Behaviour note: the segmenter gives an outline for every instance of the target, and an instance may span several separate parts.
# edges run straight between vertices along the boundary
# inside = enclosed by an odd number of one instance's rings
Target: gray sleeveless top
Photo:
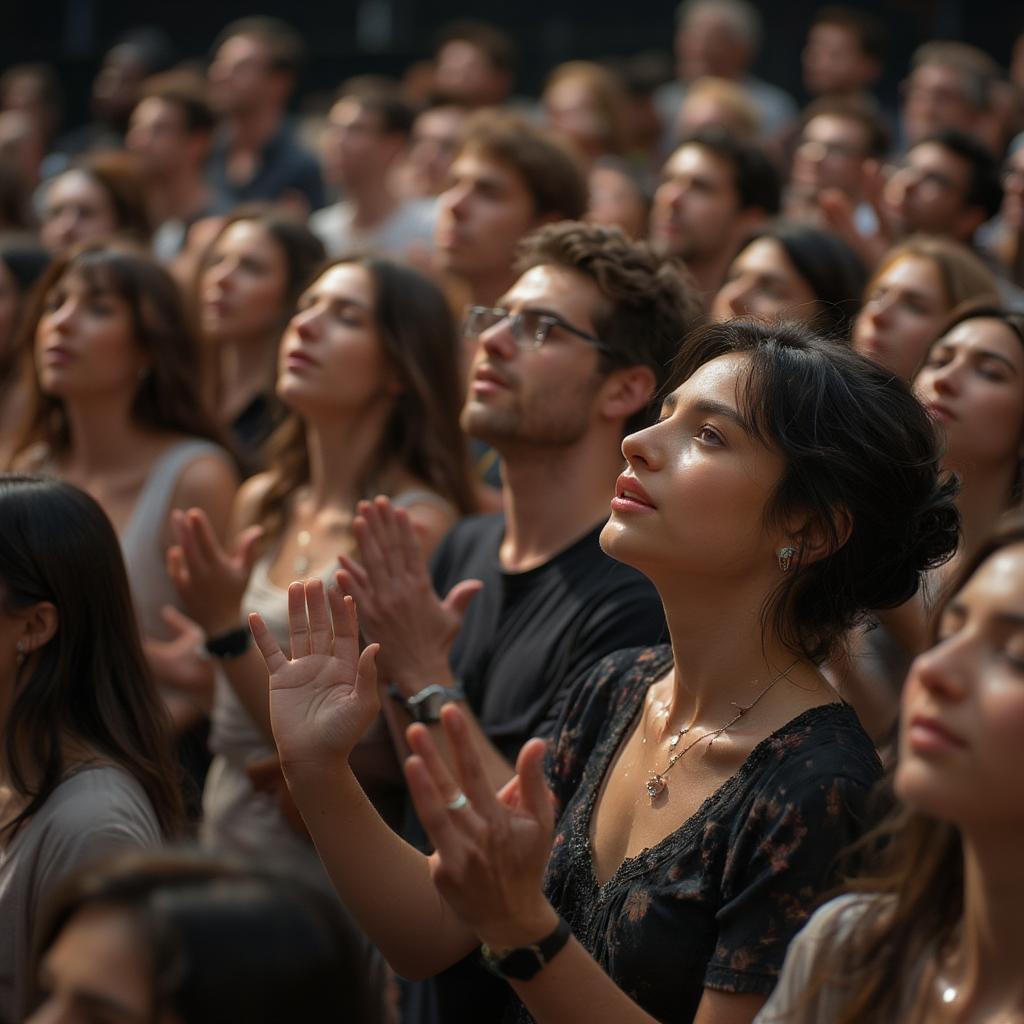
[[[174,444],[155,461],[139,496],[130,520],[121,534],[120,541],[142,635],[157,639],[169,639],[169,631],[160,614],[166,604],[181,608],[180,598],[166,571],[163,539],[166,522],[171,511],[171,500],[181,474],[189,464],[201,457],[216,455],[230,464],[230,457],[222,448],[207,440],[189,439]]]

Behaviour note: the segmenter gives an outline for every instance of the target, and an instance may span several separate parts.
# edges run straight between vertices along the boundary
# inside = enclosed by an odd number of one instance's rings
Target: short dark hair
[[[741,412],[757,439],[782,455],[786,468],[765,512],[769,524],[777,524],[795,511],[808,517],[806,529],[824,536],[828,555],[807,562],[799,554],[762,609],[762,623],[795,652],[819,663],[837,648],[843,635],[870,610],[897,607],[916,594],[924,572],[946,561],[956,550],[959,533],[955,478],[941,472],[941,449],[931,420],[906,383],[848,348],[828,342],[799,324],[766,324],[753,320],[735,320],[699,328],[681,349],[673,371],[672,386],[677,386],[710,360],[733,353],[748,354],[751,366],[738,396]]]
[[[355,1024],[381,1024],[386,978],[383,965],[336,899],[281,871],[244,866],[187,853],[141,853],[132,851],[84,867],[63,882],[37,928],[35,956],[37,964],[73,917],[90,908],[124,909],[134,918],[154,982],[154,1018],[169,1010],[189,1024],[212,1024],[232,1019],[257,1024],[291,1020],[313,1022],[341,1020]]]
[[[912,150],[926,144],[939,145],[950,151],[969,165],[969,177],[965,200],[966,205],[983,208],[986,221],[998,213],[1003,201],[1003,189],[999,162],[989,149],[975,137],[957,129],[947,128],[928,135],[914,144]]]
[[[364,112],[375,117],[379,122],[383,133],[389,135],[399,135],[406,139],[410,136],[417,112],[403,99],[397,88],[349,86],[338,92],[336,102],[346,99],[356,102]]]
[[[867,142],[866,156],[878,159],[884,158],[889,152],[892,144],[891,133],[884,117],[873,103],[864,97],[854,96],[826,96],[809,103],[801,117],[801,128],[806,127],[811,121],[820,116],[829,116],[846,119],[857,122],[864,131]]]
[[[477,152],[515,170],[522,178],[533,200],[535,217],[557,217],[573,220],[583,217],[588,204],[588,191],[585,175],[573,154],[554,137],[521,115],[497,109],[487,109],[475,113],[467,124],[460,152]]]
[[[991,109],[994,84],[1003,76],[1000,67],[988,54],[976,47],[959,41],[933,40],[920,45],[914,52],[911,59],[911,71],[930,64],[947,66],[954,69],[959,73],[965,97],[978,111]]]
[[[823,8],[814,16],[811,26],[832,25],[846,30],[854,35],[863,54],[882,62],[886,59],[888,47],[888,38],[885,27],[881,21],[866,11],[841,5],[832,5]]]
[[[484,54],[495,69],[511,74],[515,69],[517,58],[515,43],[509,35],[491,23],[472,19],[459,19],[444,26],[436,38],[434,52],[435,58],[447,44],[458,41],[467,42]]]
[[[216,116],[207,99],[203,85],[190,74],[171,71],[145,79],[139,101],[146,99],[158,99],[177,108],[182,114],[185,130],[189,135],[204,134],[212,134],[217,122]]]
[[[617,368],[644,364],[654,372],[659,386],[667,380],[670,366],[685,337],[704,317],[697,292],[682,264],[659,257],[647,243],[629,240],[619,228],[569,222],[547,225],[522,239],[514,269],[520,274],[537,265],[552,265],[570,269],[594,281],[604,300],[604,306],[593,313],[594,329],[610,351],[602,353],[602,371],[607,373]],[[627,422],[627,431],[639,430],[650,421],[656,408],[653,404]]]
[[[681,140],[677,149],[690,145],[703,147],[733,167],[734,181],[742,210],[759,208],[770,216],[778,213],[780,207],[782,184],[779,171],[758,145],[740,139],[734,134],[717,127],[708,127],[689,133]]]
[[[133,155],[124,151],[113,150],[88,153],[74,161],[64,174],[79,172],[93,180],[107,195],[115,215],[117,235],[138,243],[148,243],[152,232],[152,225],[146,199],[145,184]],[[50,182],[48,186],[60,178],[58,174]]]
[[[812,289],[822,308],[821,314],[814,323],[815,329],[833,340],[847,341],[853,321],[859,310],[867,280],[867,272],[859,257],[849,245],[833,232],[799,222],[779,221],[751,234],[743,248],[762,238],[771,239],[781,246],[797,271]]]
[[[307,52],[303,38],[291,25],[279,18],[259,15],[237,19],[226,26],[217,37],[212,47],[214,54],[229,39],[242,36],[258,39],[268,48],[271,70],[297,76],[305,61]]]

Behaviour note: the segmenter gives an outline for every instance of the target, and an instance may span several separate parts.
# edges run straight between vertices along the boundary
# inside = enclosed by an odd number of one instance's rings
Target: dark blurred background
[[[649,50],[670,55],[675,3],[671,0],[595,4],[592,0],[525,0],[494,7],[440,0],[350,0],[337,4],[299,4],[264,0],[257,6],[245,0],[150,0],[142,4],[128,0],[5,0],[4,32],[0,35],[0,67],[25,60],[46,60],[57,65],[66,93],[66,127],[86,118],[89,86],[100,57],[124,30],[148,23],[168,31],[181,58],[204,58],[219,30],[232,19],[251,14],[274,14],[289,21],[304,34],[311,53],[298,94],[332,90],[343,78],[362,73],[400,74],[414,60],[428,56],[436,29],[454,17],[482,17],[510,31],[520,48],[516,92],[536,95],[546,72],[560,61],[630,55]],[[980,46],[1005,67],[1013,40],[1024,27],[1024,6],[983,0],[880,0],[856,5],[881,16],[890,33],[889,75],[880,92],[883,98],[893,98],[913,47],[930,38],[954,38]],[[756,3],[765,20],[765,40],[755,72],[801,99],[799,55],[812,12],[826,4],[812,0],[784,0],[778,3]]]

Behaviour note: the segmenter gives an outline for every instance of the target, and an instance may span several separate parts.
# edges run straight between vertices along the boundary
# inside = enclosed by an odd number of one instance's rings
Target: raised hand
[[[204,632],[199,625],[169,604],[162,609],[161,616],[174,633],[173,638],[165,641],[148,638],[143,639],[144,653],[158,683],[184,694],[208,711],[211,703],[214,684],[214,665],[203,650]]]
[[[287,592],[291,657],[286,657],[258,613],[248,616],[252,633],[270,674],[270,720],[284,773],[304,767],[323,769],[344,761],[380,711],[375,660],[378,647],[374,643],[359,654],[359,628],[353,599],[332,588],[326,595],[320,579],[291,584]]]
[[[256,543],[263,534],[262,526],[251,527],[240,534],[232,551],[226,551],[217,538],[206,514],[200,509],[193,508],[186,512],[174,510],[171,517],[171,527],[175,542],[167,551],[167,570],[189,613],[211,637],[237,627],[241,620],[241,602],[251,571]]]
[[[479,580],[465,580],[455,586],[442,602],[435,594],[412,522],[404,509],[395,509],[386,497],[378,497],[372,502],[360,502],[354,528],[362,560],[361,564],[343,555],[339,559],[342,569],[336,576],[339,587],[357,600],[364,636],[382,645],[380,667],[382,676],[411,696],[429,682],[443,682],[450,678],[449,651],[460,628],[467,605],[483,586]]]
[[[553,802],[542,771],[546,744],[537,738],[526,743],[517,759],[517,775],[496,795],[491,788],[462,711],[451,704],[442,710],[442,721],[453,757],[454,773],[448,769],[425,725],[411,725],[406,736],[414,754],[406,760],[405,773],[416,811],[436,851],[430,857],[431,874],[438,891],[479,938],[494,949],[508,949],[534,942],[553,931],[559,918],[542,893],[542,882],[551,847],[554,822]]]

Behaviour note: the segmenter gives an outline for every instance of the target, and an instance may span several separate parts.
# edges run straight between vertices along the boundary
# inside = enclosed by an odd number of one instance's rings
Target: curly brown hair
[[[647,366],[655,373],[659,391],[667,380],[670,367],[685,337],[703,321],[702,305],[689,273],[681,263],[658,256],[648,244],[630,240],[619,228],[573,222],[550,224],[525,237],[519,247],[515,269],[520,274],[538,265],[551,265],[570,269],[593,281],[605,301],[593,314],[594,329],[606,347],[601,354],[601,370],[606,374],[617,368],[640,365]],[[626,432],[633,432],[651,423],[655,408],[654,402],[627,421]]]

